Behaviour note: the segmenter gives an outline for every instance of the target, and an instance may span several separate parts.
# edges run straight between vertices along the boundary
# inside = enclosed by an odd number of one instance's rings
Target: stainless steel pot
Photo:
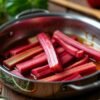
[[[89,18],[85,16],[78,15],[70,13],[63,13],[65,14],[57,13],[49,13],[48,11],[42,10],[30,10],[22,13],[17,16],[16,19],[6,23],[0,27],[0,54],[2,58],[2,53],[10,48],[17,42],[19,42],[25,39],[25,38],[33,36],[39,33],[40,32],[46,32],[50,34],[55,30],[59,29],[65,33],[70,33],[79,35],[81,37],[85,37],[85,32],[89,33],[88,34],[87,39],[89,40],[94,39],[91,37],[95,36],[94,42],[95,42],[100,45],[100,23],[93,19]],[[59,98],[61,97],[74,95],[88,91],[95,89],[99,87],[100,87],[100,80],[98,80],[97,76],[99,76],[100,72],[98,71],[90,75],[80,79],[81,80],[77,80],[68,82],[44,82],[33,80],[28,79],[19,77],[11,73],[7,70],[5,68],[2,63],[0,64],[1,80],[5,85],[18,92],[28,96],[42,98]]]

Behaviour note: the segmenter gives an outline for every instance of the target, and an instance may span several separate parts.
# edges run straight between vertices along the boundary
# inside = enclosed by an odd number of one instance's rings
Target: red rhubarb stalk
[[[46,35],[45,33],[40,33],[37,37],[45,52],[49,66],[53,71],[58,72],[63,70],[62,67],[59,62],[55,51],[53,46],[50,40]]]
[[[36,73],[35,76],[37,79],[43,78],[53,74],[55,74],[51,71],[53,70],[48,69],[45,71],[43,71],[39,73]]]
[[[55,35],[54,37],[61,46],[63,46],[64,49],[68,52],[74,56],[78,58],[82,57],[84,55],[84,51],[80,50],[79,50],[76,48],[68,44],[63,41],[57,36]]]
[[[39,73],[43,71],[45,71],[49,69],[50,69],[48,63],[47,65],[41,66],[37,68],[32,69],[32,71],[30,72],[35,73]]]
[[[57,54],[60,54],[64,52],[65,50],[61,47],[59,47],[55,49]],[[35,58],[37,59],[43,56],[45,56],[45,60],[46,58],[46,56],[44,52],[42,53],[37,55],[32,58]]]
[[[87,53],[96,60],[99,61],[100,61],[100,52],[91,48],[88,47],[80,43],[79,42],[72,39],[61,32],[59,31],[55,31],[54,33],[54,37],[57,36],[62,40],[71,45],[77,48],[86,52]]]
[[[10,50],[10,54],[13,55],[17,54],[24,51],[25,50],[29,49],[38,45],[40,43],[38,41],[34,41],[34,43],[22,46],[14,49]]]
[[[46,55],[45,54],[44,52],[41,53],[33,57],[33,59],[37,59]]]
[[[88,62],[89,58],[87,54],[84,58],[79,61],[78,61],[66,68],[66,69],[70,69],[77,66],[82,65]]]
[[[50,75],[54,73],[49,67],[49,65],[44,65],[46,66],[43,66],[36,68],[32,70],[31,74],[35,75],[39,80],[39,78],[48,77],[46,76]],[[60,58],[59,58],[62,64],[63,65],[71,61],[74,57],[71,55],[65,52],[61,54]],[[42,73],[42,74],[41,75],[41,73]]]
[[[68,63],[74,59],[74,56],[73,56],[66,52],[63,52],[63,53],[59,55],[59,59],[60,59],[62,65],[64,65]]]
[[[38,40],[37,39],[36,37],[31,37],[29,38],[28,39],[29,44],[30,43],[33,43]],[[79,39],[78,38],[76,35],[72,35],[69,37],[75,40]],[[55,40],[53,38],[51,39],[52,43],[55,43]]]
[[[32,70],[31,73],[31,75],[33,75],[38,79],[46,77],[53,74],[54,73],[49,67],[49,65],[44,65],[46,66],[42,66]]]
[[[22,73],[23,73],[37,67],[42,66],[42,65],[47,63],[47,58],[45,54],[46,53],[40,53],[40,54],[36,56],[31,59],[28,60],[24,62],[22,62],[18,64],[16,64],[17,69]],[[60,54],[65,51],[64,50],[64,49],[60,47],[56,49],[56,51],[59,55]]]
[[[38,59],[33,59],[35,58],[25,61],[26,62],[22,62],[18,64],[16,64],[16,68],[22,73],[26,72],[32,69],[33,68],[35,68],[41,65],[44,65],[47,61],[46,57],[44,56],[40,56],[42,57],[38,57]]]
[[[49,75],[52,75],[50,74],[54,73],[49,67],[48,63],[47,65],[42,66],[34,69],[31,71],[31,75],[33,75],[38,79],[46,77]],[[42,74],[41,75],[41,73],[42,73]]]
[[[38,45],[39,43],[38,39],[35,37],[30,38],[28,39],[29,43],[32,43],[30,44],[24,45],[13,49],[8,52],[12,55],[13,55],[17,54],[25,50],[30,49],[30,48]],[[54,39],[52,39],[52,43],[55,43],[56,44]]]
[[[64,71],[51,76],[41,79],[42,83],[44,81],[48,82],[55,81],[59,81],[65,78],[66,77],[67,77],[75,73],[84,74],[82,73],[88,72],[92,70],[92,71],[96,71],[96,65],[92,62],[88,63],[87,63],[83,65],[75,67],[71,69],[67,70]]]
[[[64,82],[67,82],[73,80],[77,80],[83,77],[78,73],[75,73],[70,76],[66,77],[60,81]]]
[[[12,67],[13,69],[14,65],[30,57],[39,53],[43,51],[44,50],[40,47],[42,46],[36,46],[38,47],[31,48],[22,52],[11,57],[3,61],[4,64],[8,66],[7,67],[11,69]]]

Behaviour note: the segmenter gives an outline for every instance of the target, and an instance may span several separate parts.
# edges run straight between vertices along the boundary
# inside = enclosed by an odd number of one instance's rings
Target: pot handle
[[[94,89],[98,89],[96,88],[100,87],[100,81],[96,81],[98,82],[93,82],[93,83],[81,86],[76,85],[72,84],[66,85],[69,87],[77,91],[90,91]]]
[[[44,9],[31,9],[23,11],[21,13],[17,14],[15,18],[17,19],[27,15],[30,15],[38,13],[49,13],[49,11]]]

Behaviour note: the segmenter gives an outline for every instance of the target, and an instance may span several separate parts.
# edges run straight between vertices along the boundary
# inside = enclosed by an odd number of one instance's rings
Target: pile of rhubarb
[[[55,30],[52,36],[52,37],[43,32],[38,34],[37,36],[26,39],[27,43],[19,46],[16,46],[7,51],[8,52],[4,54],[7,56],[8,55],[10,56],[6,57],[5,58],[3,61],[3,65],[12,73],[20,77],[25,77],[31,79],[45,81],[51,82],[52,81],[66,81],[76,80],[81,78],[87,75],[89,75],[97,71],[96,66],[96,62],[99,62],[100,60],[100,51],[96,50],[91,47],[87,46],[83,44],[78,41],[78,37],[74,35],[66,35],[60,31],[59,30]]]

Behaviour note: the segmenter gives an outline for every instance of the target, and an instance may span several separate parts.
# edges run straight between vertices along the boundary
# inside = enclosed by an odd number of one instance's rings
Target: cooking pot
[[[91,39],[95,42],[100,45],[100,23],[97,21],[91,18],[86,17],[86,16],[74,14],[72,13],[51,13],[45,10],[38,9],[36,10],[28,10],[21,13],[14,19],[13,20],[6,23],[0,27],[0,57],[2,60],[2,54],[9,49],[14,45],[19,42],[22,41],[28,37],[34,36],[39,33],[41,32],[45,32],[51,34],[52,34],[53,31],[58,29],[65,33],[70,34],[68,33],[79,35],[77,36],[83,37],[87,37],[88,40],[92,40]],[[98,77],[100,73],[99,71],[97,71],[94,73],[90,75],[84,77],[78,80],[71,81],[67,82],[43,82],[38,80],[34,80],[20,77],[13,74],[8,71],[4,65],[0,61],[0,67],[1,81],[7,86],[15,91],[28,96],[42,98],[60,98],[60,97],[76,95],[82,93],[93,90],[99,87],[100,89],[100,80],[98,80]],[[87,35],[84,33],[88,33]]]

